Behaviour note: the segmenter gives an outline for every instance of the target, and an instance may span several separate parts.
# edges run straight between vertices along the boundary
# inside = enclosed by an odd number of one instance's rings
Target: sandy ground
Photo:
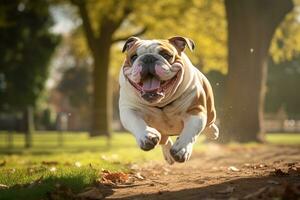
[[[133,184],[125,186],[117,186],[111,189],[106,199],[116,199],[145,200],[156,199],[154,200],[177,199],[191,200],[198,199],[229,199],[233,200],[238,199],[272,199],[276,197],[283,199],[300,199],[300,146],[276,146],[264,145],[252,147],[226,147],[212,144],[202,153],[196,153],[192,156],[191,160],[183,164],[175,164],[171,166],[165,163],[148,163],[142,166],[132,165],[131,168],[141,180],[136,180]]]

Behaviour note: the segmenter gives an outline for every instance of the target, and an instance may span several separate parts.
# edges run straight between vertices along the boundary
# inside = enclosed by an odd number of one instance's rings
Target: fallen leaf
[[[144,180],[145,178],[140,174],[142,173],[138,172],[134,174],[134,177],[140,180]]]
[[[244,166],[246,167],[250,167],[252,165],[248,163],[245,163]]]
[[[228,170],[234,172],[240,172],[240,169],[239,169],[234,166],[230,166],[229,168],[228,166]]]
[[[1,189],[5,189],[9,188],[9,186],[2,184],[0,184],[0,191]]]
[[[60,164],[56,161],[42,161],[41,164],[44,165],[57,165]]]
[[[292,167],[298,163],[295,162],[291,162],[286,164],[290,167]]]
[[[285,172],[284,172],[280,169],[274,169],[276,170],[272,173],[276,176],[286,176],[289,174]]]
[[[103,178],[99,179],[97,179],[96,182],[107,186],[115,186],[116,184],[110,180]]]
[[[223,190],[217,191],[218,194],[228,194],[233,192],[235,188],[236,187],[228,186],[227,188]]]
[[[65,162],[64,165],[67,166],[71,166],[71,163],[69,162]]]
[[[114,172],[116,173],[104,172],[102,178],[104,179],[112,181],[114,183],[126,183],[129,179],[129,175],[122,172]]]
[[[76,196],[84,199],[95,200],[99,200],[104,198],[104,197],[100,190],[94,187],[93,188],[89,188],[88,190],[78,194]]]
[[[0,167],[2,167],[6,165],[6,161],[4,160],[0,162]]]
[[[290,175],[299,176],[300,174],[300,168],[298,167],[291,167],[289,168],[287,173]]]
[[[260,164],[255,167],[259,168],[263,168],[268,166],[264,164]]]

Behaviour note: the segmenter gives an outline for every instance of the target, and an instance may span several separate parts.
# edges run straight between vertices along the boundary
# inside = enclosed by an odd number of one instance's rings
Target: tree
[[[233,140],[241,142],[254,141],[264,141],[264,136],[262,128],[263,112],[263,105],[265,94],[265,87],[268,55],[270,44],[275,31],[278,26],[287,14],[292,10],[293,6],[292,0],[225,0],[225,4],[227,16],[228,28],[228,74],[226,82],[225,96],[223,104],[224,109],[218,112],[222,114],[221,119],[221,141],[226,142]]]
[[[116,0],[99,2],[98,4],[94,1],[88,2],[84,0],[71,0],[72,4],[78,8],[79,15],[82,20],[82,27],[86,37],[87,45],[91,53],[93,60],[93,88],[92,129],[90,132],[91,136],[103,135],[110,136],[111,134],[111,129],[112,105],[109,72],[109,68],[110,52],[112,44],[126,39],[132,35],[138,35],[144,33],[144,28],[138,31],[118,38],[114,37],[116,32],[127,18],[133,11],[134,3],[128,0],[124,1],[118,1]],[[94,9],[94,13],[90,11]]]
[[[49,7],[48,3],[44,1],[38,2],[19,0],[3,0],[0,5],[1,14],[0,31],[0,53],[1,57],[0,62],[0,111],[11,112],[23,112],[23,129],[25,132],[25,147],[31,147],[32,134],[34,129],[33,109],[39,96],[43,89],[44,84],[47,77],[48,68],[48,63],[53,52],[57,44],[59,38],[50,32],[50,28],[53,24],[49,11]]]
[[[300,85],[300,54],[292,59],[292,60],[279,63],[275,63],[271,60],[268,70],[267,88],[265,106],[265,111],[269,113],[277,113],[282,107],[290,118],[299,119],[300,107],[299,108],[300,96],[298,90],[299,90],[297,86]]]
[[[0,53],[1,57],[0,62],[0,86],[0,110],[13,111],[22,111],[28,106],[35,106],[36,101],[43,89],[44,83],[47,77],[48,68],[48,64],[52,54],[59,41],[59,37],[50,32],[53,22],[49,12],[49,5],[44,1],[36,2],[21,0],[5,0],[0,3],[2,21],[5,22],[0,24]]]

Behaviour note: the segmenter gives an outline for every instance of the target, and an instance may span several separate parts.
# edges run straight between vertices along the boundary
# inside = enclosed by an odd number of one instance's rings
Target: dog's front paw
[[[191,143],[185,144],[178,139],[175,143],[170,150],[170,153],[175,161],[180,162],[186,162],[190,157],[192,153],[193,147],[193,143]]]
[[[148,127],[144,134],[143,134],[141,138],[138,139],[138,142],[141,149],[145,151],[148,151],[152,149],[160,142],[161,136],[161,135],[156,129]]]

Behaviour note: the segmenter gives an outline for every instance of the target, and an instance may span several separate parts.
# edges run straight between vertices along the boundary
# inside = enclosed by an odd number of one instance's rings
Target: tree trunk
[[[276,28],[283,19],[286,14],[292,9],[293,5],[291,0],[225,0],[225,4],[227,16],[228,28],[228,76],[227,76],[223,109],[219,112],[221,116],[221,142],[227,142],[234,140],[239,142],[258,141],[264,141],[264,131],[262,126],[263,120],[263,105],[265,94],[265,90],[268,53],[271,41]]]
[[[32,143],[34,130],[34,117],[33,108],[30,106],[28,106],[24,112],[23,117],[24,122],[25,144],[25,148],[30,148],[32,147]]]
[[[93,85],[94,95],[92,113],[93,111],[92,122],[92,129],[90,133],[90,136],[104,135],[110,138],[111,134],[112,108],[112,92],[111,81],[109,77],[109,70],[110,50],[112,43],[110,39],[101,39],[98,44],[100,48],[96,49],[98,50],[93,53],[94,60],[93,79]]]

